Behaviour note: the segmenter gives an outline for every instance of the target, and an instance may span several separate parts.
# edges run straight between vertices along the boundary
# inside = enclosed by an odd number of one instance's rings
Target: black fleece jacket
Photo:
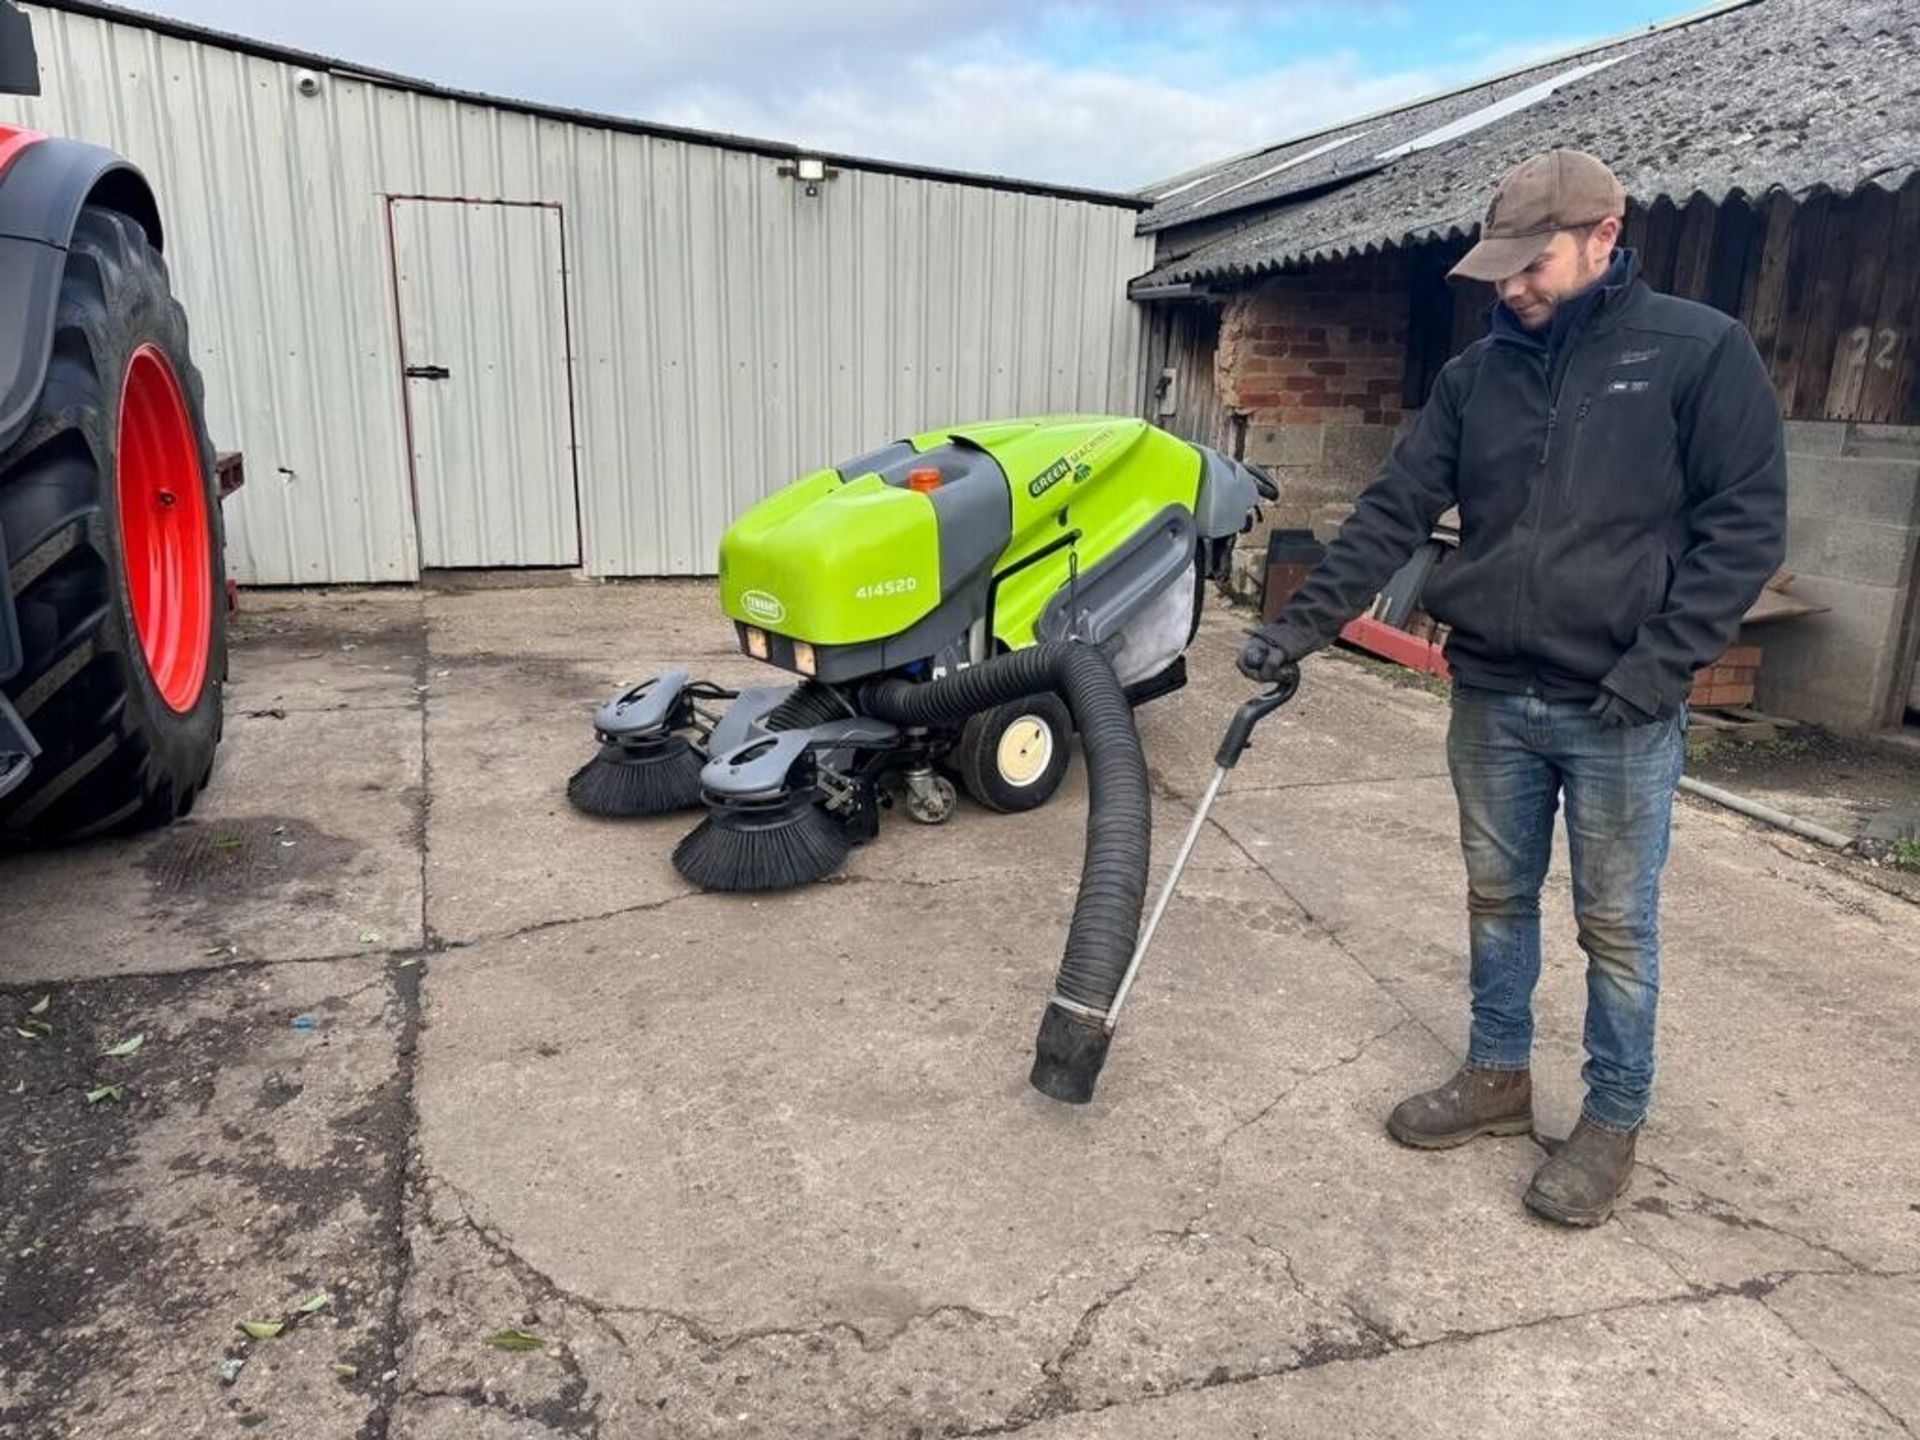
[[[1655,293],[1638,276],[1634,252],[1619,250],[1601,283],[1559,306],[1546,335],[1528,333],[1498,304],[1490,333],[1444,366],[1427,403],[1318,565],[1273,626],[1274,642],[1296,658],[1329,642],[1427,537],[1440,514],[1459,505],[1461,546],[1435,570],[1420,600],[1423,609],[1452,628],[1445,655],[1461,683],[1561,699],[1591,699],[1605,688],[1652,716],[1668,716],[1684,705],[1694,670],[1715,660],[1783,556],[1786,484],[1782,415],[1766,369],[1744,327],[1711,307]]]

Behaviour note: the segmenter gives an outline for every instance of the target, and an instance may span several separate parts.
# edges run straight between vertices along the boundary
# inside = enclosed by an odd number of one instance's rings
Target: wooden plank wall
[[[1668,200],[1629,209],[1623,242],[1639,251],[1644,275],[1655,289],[1713,305],[1745,322],[1771,371],[1787,417],[1920,425],[1920,178],[1896,194],[1870,188],[1843,199],[1818,194],[1799,205],[1778,193],[1753,206],[1738,199],[1717,207],[1699,196],[1681,207]],[[1484,332],[1491,287],[1455,283],[1450,310],[1419,297],[1464,249],[1462,245],[1421,246],[1415,257],[1407,380],[1410,404],[1423,399],[1441,362]]]
[[[1215,377],[1215,361],[1220,321],[1220,308],[1208,304],[1180,303],[1154,306],[1147,337],[1147,361],[1143,377],[1146,391],[1142,413],[1145,418],[1183,438],[1233,453],[1233,440],[1227,414]],[[1156,387],[1164,369],[1174,369],[1175,409],[1171,415],[1162,414]]]

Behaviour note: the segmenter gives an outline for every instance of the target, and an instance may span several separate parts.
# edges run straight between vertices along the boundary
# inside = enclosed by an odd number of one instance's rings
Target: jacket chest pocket
[[[1598,521],[1663,518],[1673,513],[1680,500],[1677,435],[1667,391],[1648,377],[1603,375],[1580,400],[1573,414],[1565,481],[1576,509]]]

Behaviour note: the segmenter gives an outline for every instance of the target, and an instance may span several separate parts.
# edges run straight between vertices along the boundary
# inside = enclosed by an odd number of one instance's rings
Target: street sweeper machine
[[[568,796],[581,811],[614,818],[705,811],[671,856],[681,875],[707,890],[770,891],[821,880],[878,832],[883,811],[902,808],[912,821],[938,825],[954,811],[958,785],[988,810],[1017,813],[1043,804],[1060,784],[1077,734],[1090,780],[1085,860],[1064,956],[1039,1030],[1031,1083],[1057,1100],[1089,1101],[1139,956],[1151,834],[1147,772],[1132,707],[1181,687],[1209,578],[1224,579],[1234,540],[1279,491],[1260,470],[1131,418],[1075,414],[963,426],[911,437],[799,479],[743,514],[723,536],[719,557],[721,602],[745,654],[787,673],[780,683],[734,691],[670,669],[608,700],[594,716],[599,750],[569,781]],[[1224,772],[1236,761],[1256,722],[1292,694],[1291,682],[1242,707],[1218,756],[1219,768],[1146,930],[1149,940]]]

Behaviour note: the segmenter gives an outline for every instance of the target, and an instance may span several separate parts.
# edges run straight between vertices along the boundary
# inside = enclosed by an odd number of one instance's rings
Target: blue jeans
[[[1458,798],[1468,885],[1472,1017],[1468,1061],[1479,1067],[1517,1069],[1528,1067],[1533,1036],[1532,996],[1541,968],[1539,891],[1549,863],[1557,801],[1564,792],[1578,941],[1588,957],[1584,1118],[1611,1131],[1631,1131],[1643,1121],[1650,1100],[1659,978],[1658,890],[1668,848],[1672,799],[1684,762],[1685,713],[1644,726],[1610,730],[1588,711],[1587,705],[1455,685],[1448,742],[1449,766]]]

